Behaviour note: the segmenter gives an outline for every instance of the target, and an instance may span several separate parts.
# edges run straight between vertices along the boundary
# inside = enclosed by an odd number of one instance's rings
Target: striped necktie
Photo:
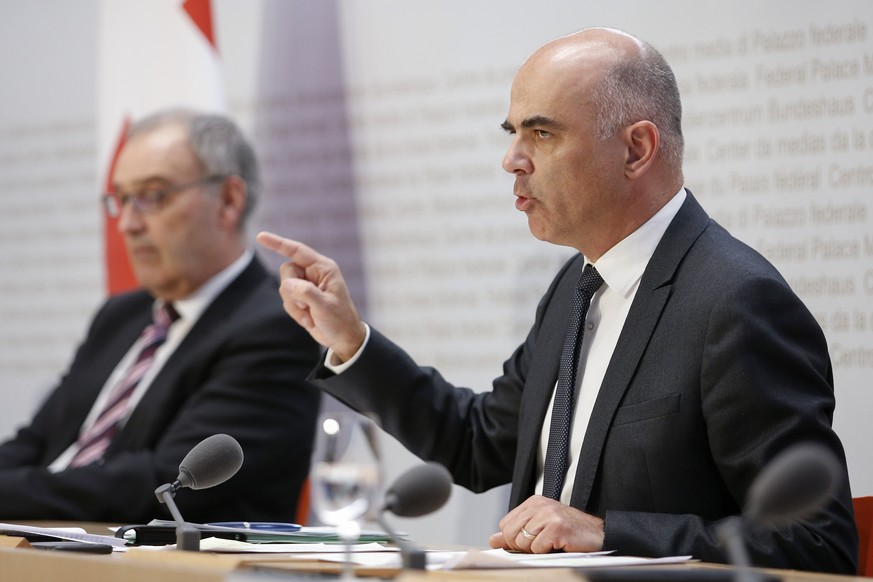
[[[93,425],[81,434],[78,440],[78,451],[70,463],[71,467],[86,465],[101,459],[115,435],[119,431],[121,422],[129,413],[130,398],[138,384],[151,367],[158,347],[164,343],[170,326],[179,316],[171,304],[162,304],[153,308],[153,323],[144,329],[138,340],[142,348],[133,364],[122,378],[113,388],[104,406]]]

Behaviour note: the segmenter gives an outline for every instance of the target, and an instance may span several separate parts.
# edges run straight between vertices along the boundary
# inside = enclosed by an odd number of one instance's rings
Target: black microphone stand
[[[177,482],[164,484],[156,489],[155,494],[159,501],[167,505],[177,525],[176,530],[176,548],[180,550],[191,551],[199,551],[201,534],[199,529],[192,525],[184,521],[174,501],[174,495],[182,486],[180,482],[176,481]]]
[[[723,521],[717,528],[717,534],[728,555],[729,563],[736,567],[735,582],[762,582],[773,579],[764,576],[761,572],[752,569],[748,552],[743,537],[745,522],[743,516],[733,516]]]
[[[385,520],[385,510],[383,509],[378,516],[378,521],[381,526],[389,535],[392,540],[400,549],[402,562],[403,569],[426,570],[426,552],[408,541],[401,538],[392,527],[391,528]]]
[[[403,569],[426,570],[426,552],[399,536],[385,521],[385,513],[389,511],[401,517],[417,517],[431,513],[443,505],[448,499],[451,492],[451,476],[444,467],[435,463],[429,463],[412,468],[399,477],[385,495],[384,503],[378,514],[378,522],[400,549]]]

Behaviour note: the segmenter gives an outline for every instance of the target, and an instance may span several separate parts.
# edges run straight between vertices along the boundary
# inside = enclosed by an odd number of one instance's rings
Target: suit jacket
[[[792,443],[808,440],[824,444],[846,465],[841,443],[831,428],[834,401],[832,371],[825,339],[815,320],[771,264],[712,221],[689,193],[647,266],[600,389],[582,447],[570,505],[605,519],[605,547],[634,556],[690,555],[706,561],[727,561],[714,529],[721,519],[739,514],[751,482],[768,461]],[[505,363],[490,392],[480,393],[450,385],[433,369],[419,366],[375,329],[357,363],[335,377],[322,367],[314,374],[323,389],[355,408],[376,413],[387,431],[420,457],[446,465],[457,483],[478,492],[511,481],[510,506],[515,507],[535,492],[537,450],[541,429],[555,383],[574,287],[584,265],[580,254],[564,265],[538,306],[535,322],[525,341]],[[854,573],[857,543],[847,476],[829,503],[815,515],[782,527],[754,528],[746,543],[754,565]]]
[[[194,522],[225,520],[294,520],[300,486],[307,477],[319,394],[304,378],[319,359],[319,348],[306,331],[295,324],[283,310],[276,282],[256,259],[209,306],[165,364],[108,449],[102,462],[52,473],[46,467],[77,438],[79,429],[111,372],[151,320],[152,296],[141,290],[112,297],[100,308],[68,371],[27,426],[0,447],[0,520],[73,520],[144,523],[156,517],[170,518],[167,508],[156,500],[155,488],[176,478],[180,461],[201,440],[216,433],[226,433],[238,439],[244,453],[244,465],[232,479],[209,490],[181,490],[175,500],[184,519]]]

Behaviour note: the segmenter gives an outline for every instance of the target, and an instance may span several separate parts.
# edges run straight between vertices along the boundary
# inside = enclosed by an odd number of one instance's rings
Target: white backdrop
[[[266,189],[252,232],[266,227],[310,242],[339,261],[368,320],[456,383],[484,391],[531,324],[536,301],[569,251],[534,240],[513,204],[510,179],[499,167],[508,140],[501,131],[513,72],[525,57],[544,41],[589,25],[621,27],[654,43],[673,64],[684,95],[688,185],[715,218],[778,265],[826,330],[834,364],[837,395],[836,428],[846,446],[854,495],[873,494],[873,468],[867,452],[869,411],[873,405],[873,232],[870,215],[873,174],[873,8],[867,0],[736,2],[581,2],[577,0],[445,0],[428,4],[390,0],[348,1],[216,0],[215,15],[229,110],[254,138],[263,161]],[[98,66],[109,50],[98,46],[101,23],[99,0],[0,2],[0,192],[5,206],[0,218],[0,432],[7,435],[29,415],[66,366],[90,316],[104,296],[101,218],[98,203],[97,98]],[[450,505],[429,519],[399,522],[420,541],[483,544],[505,508],[505,489],[477,496],[456,488]],[[389,480],[416,460],[387,437]],[[128,79],[130,92],[144,90]]]

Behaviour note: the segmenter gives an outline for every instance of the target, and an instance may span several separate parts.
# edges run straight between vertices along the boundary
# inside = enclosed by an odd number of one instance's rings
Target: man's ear
[[[660,137],[658,129],[652,122],[644,120],[635,123],[625,128],[625,141],[627,145],[627,154],[625,166],[626,176],[631,179],[639,178],[649,170],[653,163],[660,146]]]
[[[246,185],[242,178],[236,175],[231,175],[224,180],[220,194],[221,207],[220,208],[220,216],[222,223],[226,223],[231,229],[238,230],[240,226],[245,209],[248,195]]]

